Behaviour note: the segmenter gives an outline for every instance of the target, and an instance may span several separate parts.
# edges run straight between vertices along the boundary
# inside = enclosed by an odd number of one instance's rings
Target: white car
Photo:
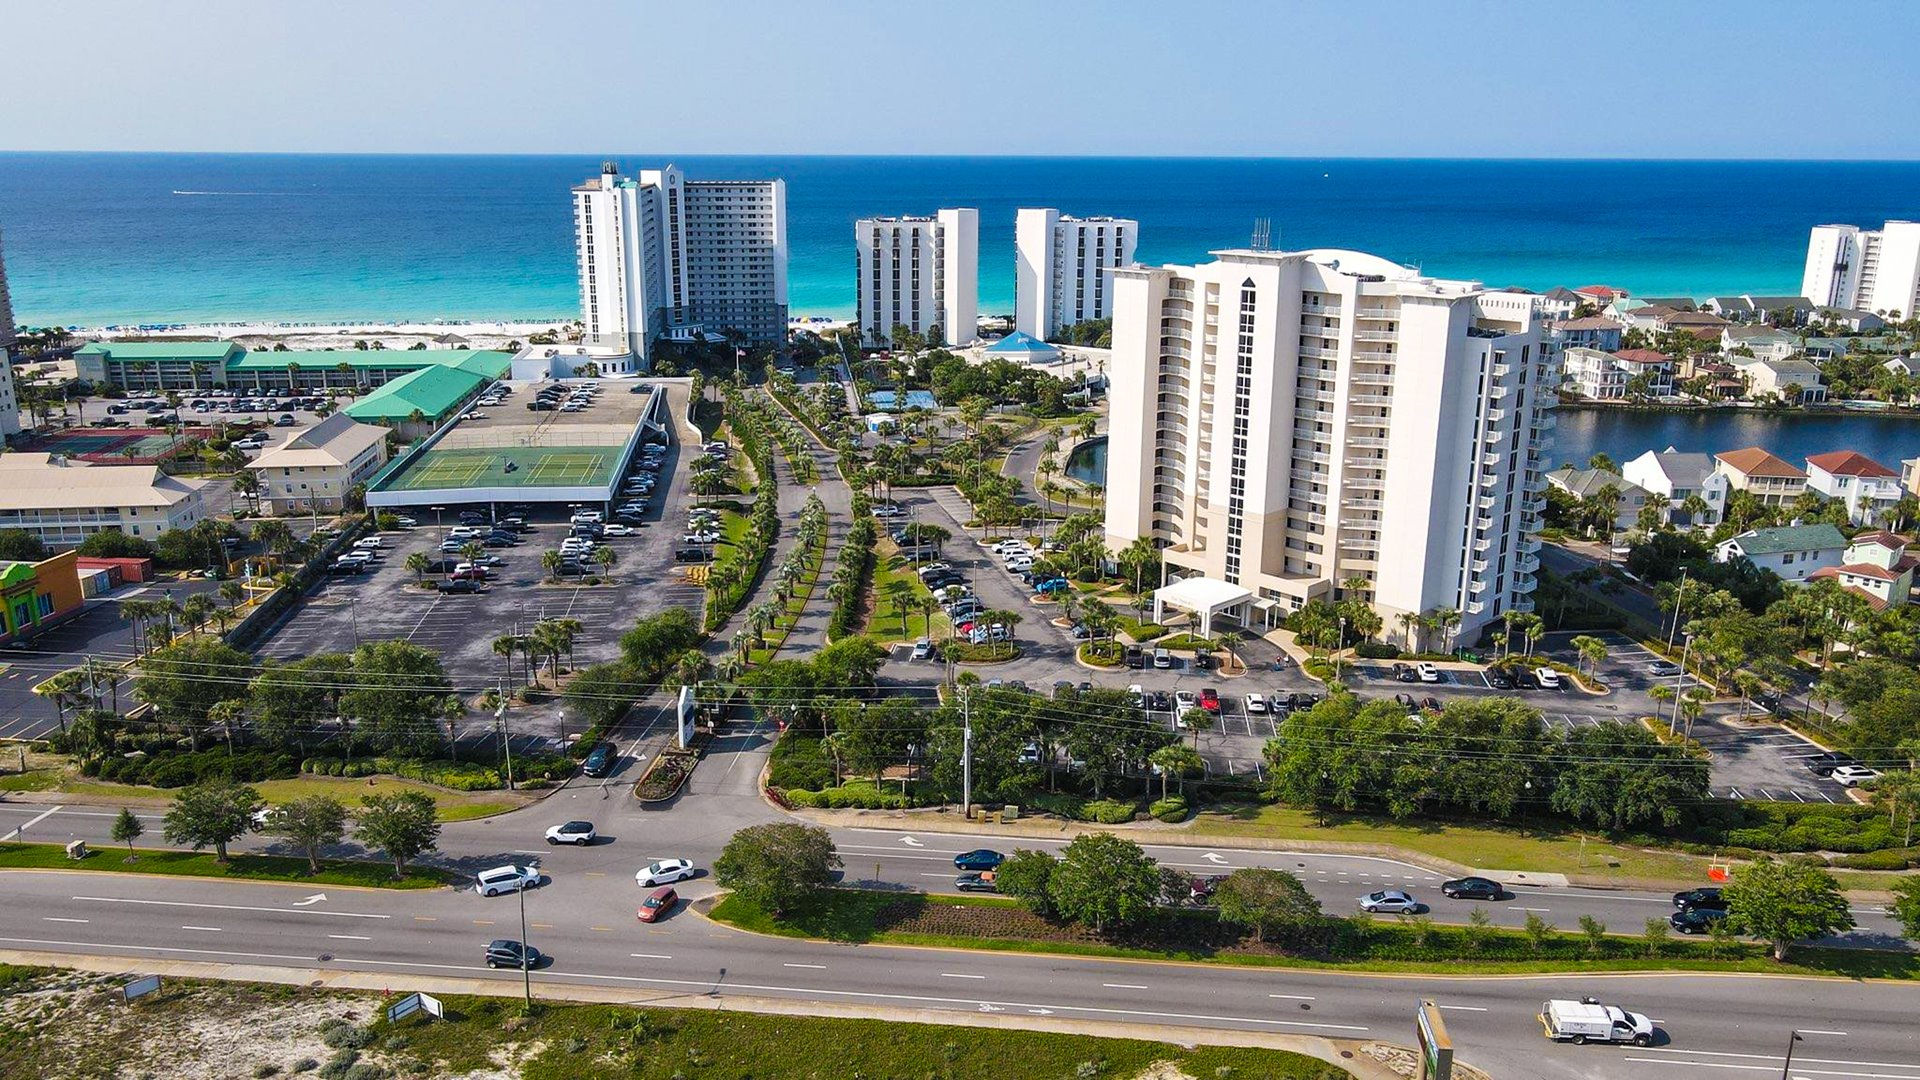
[[[518,891],[536,886],[542,878],[538,867],[509,864],[482,871],[476,877],[475,892],[489,897]]]
[[[1833,780],[1845,786],[1851,787],[1877,779],[1882,775],[1872,768],[1859,765],[1844,765],[1835,768],[1831,774]]]
[[[1541,689],[1555,690],[1560,688],[1560,675],[1555,669],[1543,667],[1534,670],[1534,675]]]
[[[1357,900],[1362,911],[1372,913],[1415,913],[1422,909],[1423,905],[1409,894],[1399,890],[1381,890],[1362,897]]]
[[[591,844],[597,836],[596,827],[589,821],[570,821],[550,828],[544,833],[546,842],[550,844],[570,843],[583,846]]]
[[[933,650],[931,641],[924,639],[920,639],[913,644],[909,660],[919,661],[931,658]]]
[[[634,535],[639,531],[632,526],[616,523],[604,527],[602,535],[610,537],[622,537]]]
[[[1415,665],[1415,670],[1420,683],[1436,683],[1440,681],[1440,673],[1431,663],[1421,662]]]
[[[1245,695],[1245,711],[1251,715],[1265,714],[1269,711],[1267,701],[1263,695],[1255,693]]]
[[[688,860],[675,858],[656,861],[636,872],[636,883],[643,888],[651,888],[659,885],[668,884],[692,878],[696,872],[692,863]]]

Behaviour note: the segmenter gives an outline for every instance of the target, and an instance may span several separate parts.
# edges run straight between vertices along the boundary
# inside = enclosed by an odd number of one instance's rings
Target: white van
[[[1538,1017],[1547,1036],[1555,1041],[1568,1041],[1577,1045],[1589,1042],[1629,1043],[1642,1047],[1652,1045],[1655,1025],[1643,1014],[1630,1012],[1615,1006],[1602,1005],[1592,998],[1585,998],[1579,1001],[1551,1000],[1544,1002]]]

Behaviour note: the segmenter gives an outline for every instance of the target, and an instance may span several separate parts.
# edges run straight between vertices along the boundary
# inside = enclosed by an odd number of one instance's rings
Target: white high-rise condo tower
[[[1385,637],[1431,649],[1473,639],[1504,612],[1532,610],[1556,374],[1541,347],[1542,331],[1530,295],[1486,290],[1477,282],[1433,279],[1374,255],[1342,250],[1276,251],[1228,250],[1203,265],[1116,269],[1105,533],[1115,551],[1144,536],[1162,549],[1169,579],[1156,599],[1211,623],[1224,615],[1261,630],[1312,600],[1360,595],[1382,617]],[[1458,617],[1446,634],[1417,627],[1449,611]]]
[[[1111,272],[1132,262],[1139,230],[1136,220],[1107,217],[1079,218],[1061,215],[1056,209],[1024,208],[1016,212],[1016,330],[1046,341],[1064,326],[1111,316]]]
[[[942,343],[965,344],[977,339],[978,210],[970,208],[943,209],[930,217],[888,217],[861,219],[854,224],[857,255],[857,316],[863,339],[872,344],[887,343],[896,325],[929,337],[937,329]]]
[[[1886,316],[1897,312],[1902,319],[1912,317],[1920,306],[1920,222],[1890,220],[1879,230],[1866,230],[1857,226],[1836,224],[1814,226],[1811,233],[1801,292],[1816,306],[1863,310]]]
[[[609,162],[599,176],[573,189],[583,322],[588,343],[626,348],[644,359],[657,338],[691,340],[697,332],[716,339],[740,334],[748,345],[784,344],[788,312],[788,258],[784,181],[687,180],[675,166],[626,178]]]

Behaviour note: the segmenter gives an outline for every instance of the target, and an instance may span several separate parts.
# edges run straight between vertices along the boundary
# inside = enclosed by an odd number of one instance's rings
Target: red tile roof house
[[[1649,393],[1654,396],[1668,396],[1674,393],[1673,383],[1675,368],[1674,358],[1653,349],[1622,349],[1613,354],[1615,360],[1626,366],[1631,375],[1646,375],[1649,381]]]
[[[1862,596],[1875,610],[1906,605],[1910,601],[1915,571],[1920,565],[1920,558],[1907,553],[1907,540],[1883,529],[1856,535],[1845,552],[1841,566],[1820,569],[1810,576],[1810,580],[1834,579],[1849,591]]]
[[[1854,451],[1837,451],[1808,457],[1808,489],[1846,504],[1850,522],[1868,526],[1877,522],[1881,513],[1896,503],[1903,494],[1898,473]]]
[[[1718,453],[1716,469],[1728,477],[1730,490],[1745,491],[1766,505],[1780,505],[1794,502],[1807,488],[1807,473],[1758,446]]]

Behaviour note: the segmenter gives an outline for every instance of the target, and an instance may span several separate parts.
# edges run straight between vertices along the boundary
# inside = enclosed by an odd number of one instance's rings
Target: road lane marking
[[[1371,1031],[1368,1026],[1281,1020],[1270,1018],[1163,1012],[1144,1009],[1098,1007],[1009,1001],[1000,1003],[1007,1007],[1024,1009],[1051,1008],[1061,1011],[1107,1016],[1140,1016],[1166,1020],[1206,1021],[1353,1032]],[[976,1008],[980,1003],[978,998],[960,999],[933,996],[869,992],[824,988],[735,983],[726,988],[738,992],[751,991],[915,1002]],[[704,993],[714,992],[714,981],[568,972],[559,972],[543,976],[543,982],[558,979],[579,979],[700,989]],[[487,970],[478,966],[342,957],[335,957],[336,964],[359,964],[386,967],[483,973]],[[283,957],[307,962],[307,957]]]
[[[1451,1011],[1486,1012],[1490,1009],[1483,1007],[1475,1007],[1451,1005],[1441,1005],[1437,1007],[1442,1010]]]
[[[538,929],[548,930],[553,928],[552,924],[544,924],[535,922],[530,924],[531,928]]]
[[[38,824],[47,818],[61,811],[64,807],[57,805],[32,818],[28,821],[5,835],[0,835],[0,841],[8,841],[22,837],[25,831]]]
[[[1529,907],[1514,905],[1508,905],[1510,910],[1515,910],[1544,913],[1548,912],[1552,909],[1535,907]]]
[[[348,940],[367,941],[372,939],[370,937],[354,935],[329,934],[327,938],[337,940]]]
[[[473,925],[486,926],[490,926],[495,925],[495,920],[482,920],[476,919],[472,921]]]
[[[216,932],[222,932],[221,928],[217,927],[193,925],[182,925],[179,929],[193,931]]]
[[[1147,985],[1139,984],[1126,984],[1104,983],[1101,985],[1106,988],[1112,988],[1138,990],[1146,990],[1150,988]]]
[[[661,954],[655,954],[633,953],[628,955],[632,958],[643,958],[648,959],[671,960],[672,956]]]
[[[412,918],[416,921],[421,921],[430,922],[437,921],[437,917],[427,916],[421,916],[417,915]]]
[[[822,970],[826,970],[826,965],[795,963],[783,963],[783,967],[790,968],[805,969]]]
[[[984,980],[987,976],[978,974],[940,973],[940,977],[953,978]]]
[[[78,902],[90,902],[179,907],[199,909],[276,913],[312,917],[328,917],[374,919],[386,920],[393,916],[380,914],[343,912],[315,909],[215,904],[177,901],[89,896],[72,896],[71,900]]]
[[[1677,1054],[1689,1054],[1695,1056],[1733,1058],[1767,1061],[1782,1061],[1781,1055],[1775,1054],[1720,1052],[1663,1047],[1635,1048],[1642,1053]],[[1920,1069],[1920,1064],[1813,1058],[1796,1055],[1795,1061],[1816,1064],[1829,1064],[1879,1068],[1889,1068],[1913,1070]]]
[[[1802,1034],[1826,1035],[1829,1036],[1844,1037],[1848,1035],[1848,1032],[1843,1031],[1812,1029],[1796,1029]]]
[[[50,921],[55,922],[85,924],[90,921],[86,919],[58,917],[43,917],[43,921]]]
[[[594,926],[589,928],[591,931],[602,932],[613,932],[613,928],[598,926]]]
[[[1317,1000],[1315,996],[1283,994],[1267,994],[1268,997],[1274,999],[1299,1000],[1304,1000],[1308,1001]]]

